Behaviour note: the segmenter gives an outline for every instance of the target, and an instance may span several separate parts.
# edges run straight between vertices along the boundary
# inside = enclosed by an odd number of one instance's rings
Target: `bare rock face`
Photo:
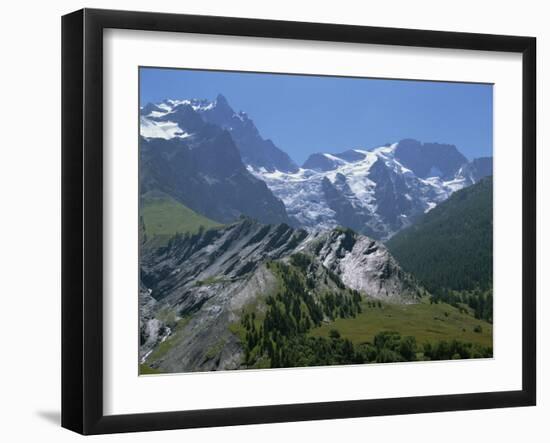
[[[266,293],[275,289],[276,283],[273,275],[262,266],[253,272],[249,278],[240,280],[214,283],[200,290],[207,299],[193,315],[189,316],[189,320],[180,336],[176,338],[177,344],[156,363],[165,372],[181,372],[182,368],[191,371],[205,371],[225,369],[239,369],[243,354],[239,337],[232,333],[228,326],[238,321],[243,307],[254,301],[258,294]]]
[[[248,305],[262,310],[262,300],[278,290],[278,280],[270,270],[269,263],[275,261],[287,262],[296,253],[306,254],[314,265],[316,272],[312,294],[320,294],[327,289],[324,276],[331,275],[342,287],[360,291],[363,296],[401,303],[411,303],[415,301],[417,287],[411,278],[404,272],[382,244],[348,229],[335,229],[331,231],[311,233],[282,224],[278,225],[264,225],[249,219],[242,219],[236,223],[225,227],[200,232],[194,235],[176,236],[164,247],[143,252],[141,265],[141,359],[151,366],[165,372],[202,371],[240,368],[243,354],[239,336],[232,332],[231,325],[238,324],[243,311]],[[155,348],[167,340],[161,351]]]
[[[408,279],[395,260],[384,246],[366,237],[362,237],[356,242],[352,251],[340,261],[339,269],[343,283],[352,288],[370,294],[372,297],[402,302],[411,302],[415,300],[412,283]]]
[[[336,229],[329,232],[317,235],[317,239],[312,241],[308,249],[316,252],[317,257],[325,267],[336,273],[347,287],[357,290],[371,297],[399,303],[412,303],[416,301],[417,295],[417,285],[409,275],[404,272],[383,244],[368,237],[360,235],[348,229]]]
[[[164,325],[159,320],[155,318],[155,314],[157,301],[151,296],[151,291],[140,283],[139,294],[140,324],[140,362],[144,361],[161,340],[161,331]]]

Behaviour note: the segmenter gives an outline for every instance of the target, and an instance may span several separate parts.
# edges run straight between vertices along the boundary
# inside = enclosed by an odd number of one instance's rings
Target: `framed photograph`
[[[233,18],[84,9],[62,17],[62,222],[62,426],[83,434],[93,434],[536,405],[536,321],[535,38]]]

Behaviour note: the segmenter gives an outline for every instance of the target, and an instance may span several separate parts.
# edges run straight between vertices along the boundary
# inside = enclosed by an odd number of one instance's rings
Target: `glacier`
[[[432,209],[439,203],[445,200],[454,192],[471,184],[467,178],[458,174],[450,180],[444,180],[437,175],[432,177],[420,178],[396,159],[395,152],[398,143],[369,149],[359,148],[351,150],[363,157],[355,161],[348,161],[330,154],[324,155],[334,161],[332,170],[316,170],[302,167],[296,172],[268,171],[263,168],[255,168],[249,165],[248,170],[258,178],[264,181],[275,195],[283,201],[289,215],[301,226],[309,230],[322,230],[331,229],[339,225],[347,225],[331,207],[323,188],[323,184],[327,179],[336,189],[345,187],[349,192],[342,194],[354,210],[364,215],[365,224],[371,227],[381,239],[387,239],[401,229],[411,224],[415,217]],[[402,177],[407,190],[402,194],[411,204],[400,213],[397,221],[388,219],[379,213],[380,205],[386,203],[377,198],[376,191],[378,184],[371,176],[371,168],[380,161],[389,172],[390,182],[397,177]]]

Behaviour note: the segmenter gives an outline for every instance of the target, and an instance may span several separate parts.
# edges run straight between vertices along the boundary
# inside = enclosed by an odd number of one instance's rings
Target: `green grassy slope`
[[[143,221],[145,234],[147,241],[154,241],[161,244],[177,233],[196,233],[202,225],[206,229],[219,226],[219,224],[193,211],[166,194],[158,192],[154,193],[150,192],[141,197],[140,215]]]
[[[484,320],[476,319],[468,308],[459,309],[444,303],[432,304],[425,299],[421,303],[408,305],[381,303],[381,308],[377,302],[372,302],[370,307],[367,301],[362,304],[362,312],[353,318],[339,318],[332,322],[324,324],[320,327],[311,330],[310,335],[317,337],[329,337],[331,329],[336,329],[344,338],[348,338],[355,344],[367,342],[372,343],[375,335],[383,331],[397,331],[403,336],[414,336],[419,344],[428,343],[435,343],[442,340],[457,340],[479,344],[483,346],[492,346],[492,325]],[[481,332],[475,332],[474,328],[481,326]]]
[[[430,292],[437,292],[444,288],[461,291],[477,288],[487,289],[492,287],[492,272],[493,230],[492,177],[487,177],[474,185],[456,192],[447,200],[426,214],[414,225],[402,231],[389,240],[386,245],[403,268],[417,277]]]

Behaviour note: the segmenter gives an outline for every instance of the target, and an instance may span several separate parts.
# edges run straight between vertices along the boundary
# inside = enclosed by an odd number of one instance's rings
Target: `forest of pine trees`
[[[431,294],[434,302],[442,301],[457,306],[461,303],[469,306],[474,312],[476,317],[492,322],[493,227],[492,177],[487,177],[474,185],[456,192],[451,197],[423,216],[417,223],[395,235],[386,243],[390,251],[406,271],[412,273]]]

